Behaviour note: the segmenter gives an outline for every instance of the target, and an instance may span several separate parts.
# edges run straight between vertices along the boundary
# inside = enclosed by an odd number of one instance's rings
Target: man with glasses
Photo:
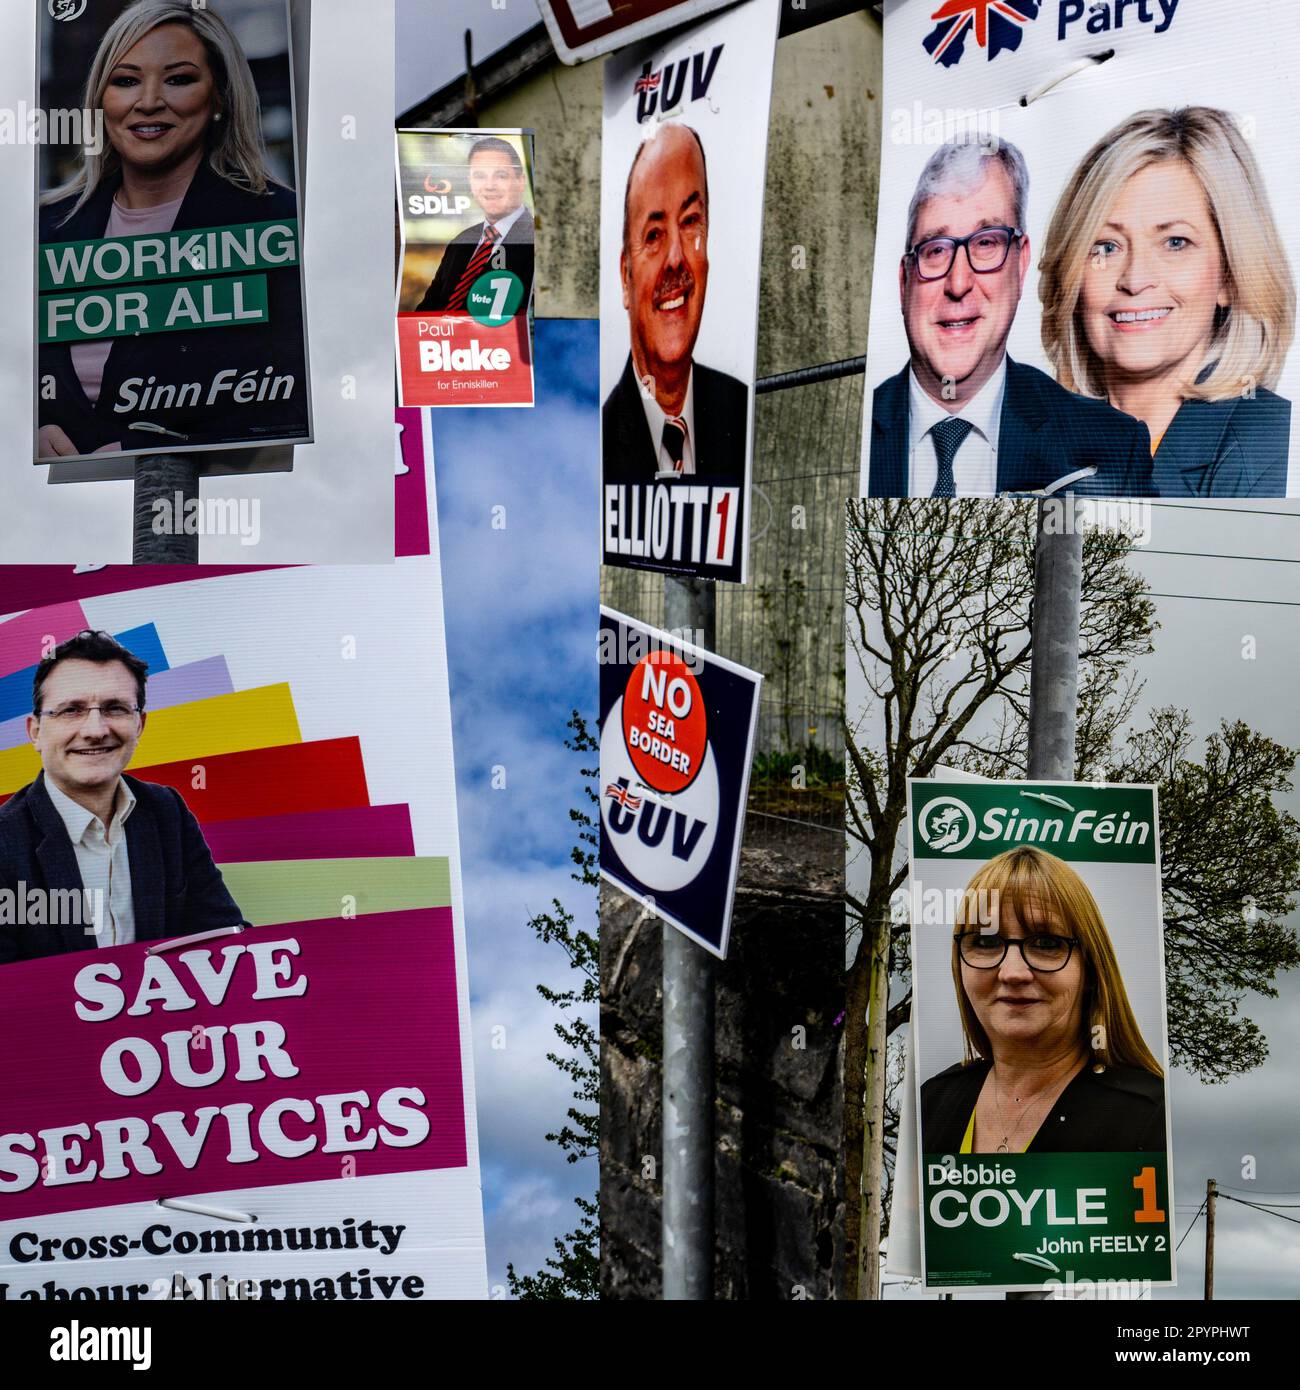
[[[0,808],[0,886],[29,904],[22,921],[0,924],[0,964],[55,954],[185,935],[239,924],[244,920],[216,867],[195,818],[175,789],[124,776],[145,726],[146,664],[104,632],[83,631],[54,649],[37,667],[27,733],[42,762],[42,772]],[[39,914],[29,911],[33,891],[46,897],[51,909]],[[76,895],[80,911],[65,910]]]
[[[1153,496],[1149,443],[1145,427],[1102,402],[1072,395],[1044,373],[1008,358],[1006,347],[1032,257],[1026,228],[1028,175],[1022,154],[1010,143],[972,134],[943,145],[927,162],[910,204],[906,248],[899,267],[900,298],[910,353],[909,366],[874,389],[869,477],[870,496],[980,497],[1009,492],[1069,491],[1084,495]]]

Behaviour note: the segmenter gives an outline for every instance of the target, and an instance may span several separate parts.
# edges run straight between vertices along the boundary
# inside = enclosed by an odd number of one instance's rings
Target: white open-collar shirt
[[[65,794],[46,776],[45,788],[70,837],[84,888],[90,896],[86,901],[96,907],[103,905],[94,920],[100,928],[94,945],[111,946],[134,942],[136,938],[133,900],[125,825],[136,804],[136,798],[124,779],[119,779],[112,815],[107,828],[100,818]]]
[[[909,368],[909,495],[931,497],[938,478],[938,460],[931,431],[942,419],[957,418],[966,419],[973,427],[958,449],[953,461],[954,493],[956,497],[989,497],[997,495],[997,454],[1001,414],[1007,378],[1007,360],[1005,354],[997,370],[977,393],[956,412],[951,412],[929,395],[920,384],[913,369]]]

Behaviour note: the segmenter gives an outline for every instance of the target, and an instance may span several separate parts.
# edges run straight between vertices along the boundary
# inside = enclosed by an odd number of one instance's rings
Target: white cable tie
[[[161,1207],[237,1223],[248,1224],[255,1223],[257,1219],[255,1215],[207,1205],[182,1199],[157,1198],[155,1203]]]
[[[1063,798],[1051,794],[1029,791],[1021,791],[1020,796],[1039,800],[1069,811],[1075,811],[1073,805]]]
[[[1097,466],[1091,465],[1065,475],[1046,486],[1034,495],[1044,497],[1050,497],[1084,479],[1095,476],[1099,470]]]
[[[241,924],[226,928],[216,929],[205,932],[176,938],[152,945],[147,950],[146,955],[155,955],[188,947],[206,941],[243,933],[245,926]]]
[[[1053,1273],[1060,1273],[1059,1268],[1051,1261],[1035,1254],[1019,1252],[1014,1252],[1011,1259],[1042,1268]]]
[[[1020,107],[1027,107],[1058,85],[1079,72],[1105,62],[1114,57],[1115,50],[1111,49],[1098,54],[1086,56],[1074,61],[1055,75],[1048,78],[1020,98]]]

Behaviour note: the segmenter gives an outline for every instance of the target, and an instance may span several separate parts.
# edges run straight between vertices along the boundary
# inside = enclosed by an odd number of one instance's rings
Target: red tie
[[[449,299],[447,305],[448,311],[463,311],[467,306],[467,298],[469,290],[476,279],[488,265],[498,235],[494,226],[486,222],[483,237]]]

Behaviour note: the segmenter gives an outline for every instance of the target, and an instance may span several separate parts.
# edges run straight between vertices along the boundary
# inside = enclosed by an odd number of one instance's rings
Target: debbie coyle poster
[[[604,563],[745,582],[749,534],[749,488],[753,450],[757,309],[768,120],[779,6],[772,0],[750,0],[708,20],[620,51],[605,61],[601,196],[601,531]]]
[[[163,1298],[376,1301],[487,1296],[436,515],[424,534],[407,531],[394,565],[197,572],[181,568],[3,570],[4,592],[23,601],[0,625],[0,1025],[6,1059],[0,1089],[0,1301],[64,1298],[139,1301]],[[58,835],[92,787],[112,775],[124,788],[127,881],[100,879]],[[400,489],[424,477],[419,418],[406,418]],[[137,663],[146,662],[143,700],[134,692]],[[101,646],[86,655],[87,629]]]
[[[1174,1281],[1174,1219],[1167,1095],[1168,1066],[1156,791],[1153,786],[1070,783],[909,780],[913,1000],[911,1050],[920,1125],[919,1166],[924,1288],[1084,1291],[1105,1284],[1134,1296]]]
[[[59,4],[37,2],[41,107],[65,115],[39,159],[36,264],[36,462],[45,463],[113,454],[174,453],[311,441],[312,431],[304,309],[298,138],[287,0],[219,0],[196,6],[185,0],[115,0]]]
[[[886,0],[882,162],[867,362],[860,491],[871,496],[969,496],[1071,490],[1083,496],[1282,497],[1300,492],[1295,444],[1300,363],[1294,344],[1296,310],[1295,228],[1300,207],[1293,155],[1300,105],[1293,60],[1300,40],[1300,6],[1286,0]]]

